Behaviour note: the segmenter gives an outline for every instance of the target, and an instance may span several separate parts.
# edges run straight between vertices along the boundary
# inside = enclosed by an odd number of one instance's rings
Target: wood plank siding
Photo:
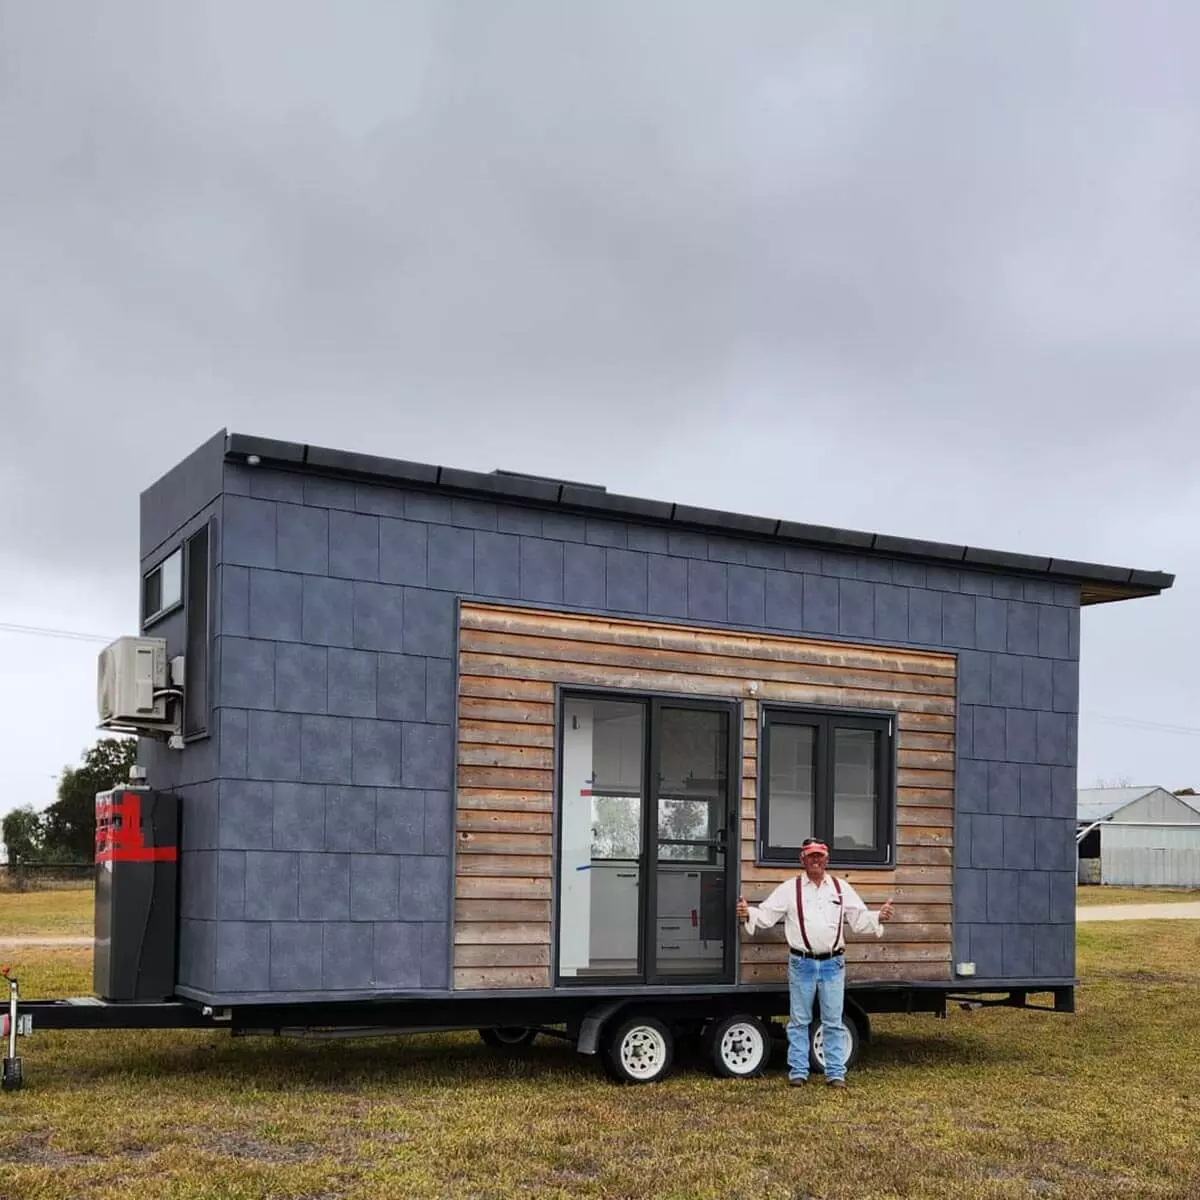
[[[799,869],[755,865],[759,701],[894,711],[897,715],[897,866],[891,870],[838,870],[874,909],[892,895],[898,910],[883,939],[850,937],[846,959],[849,979],[950,979],[956,687],[954,655],[543,611],[469,602],[460,609],[454,939],[455,988],[550,988],[556,684],[741,700],[743,704],[740,887],[754,904]],[[739,979],[746,982],[783,981],[787,956],[781,924],[768,933],[741,939]]]

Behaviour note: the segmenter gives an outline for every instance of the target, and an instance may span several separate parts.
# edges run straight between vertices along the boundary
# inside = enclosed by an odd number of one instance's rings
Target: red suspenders
[[[798,919],[801,935],[805,948],[809,954],[813,953],[806,930],[802,897],[802,876],[797,876],[795,885]],[[844,904],[839,904],[839,911],[838,924],[832,948],[834,952],[839,949],[842,942],[844,919]],[[842,892],[840,882],[835,875],[831,875],[836,894],[841,902]]]

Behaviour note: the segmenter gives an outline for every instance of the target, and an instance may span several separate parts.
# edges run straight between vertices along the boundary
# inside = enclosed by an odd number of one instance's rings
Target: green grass
[[[27,1090],[0,1097],[0,1194],[7,1200],[57,1200],[61,1197],[322,1200],[386,1197],[702,1197],[1007,1200],[1034,1195],[1069,1200],[1184,1200],[1200,1194],[1200,1056],[1193,1024],[1200,985],[1200,923],[1161,921],[1080,927],[1078,1012],[1072,1015],[1004,1010],[953,1011],[944,1022],[927,1017],[876,1017],[874,1039],[842,1095],[816,1085],[800,1092],[784,1087],[781,1059],[758,1081],[721,1081],[687,1067],[659,1085],[618,1089],[565,1046],[548,1041],[512,1059],[489,1050],[472,1034],[322,1044],[234,1038],[210,1032],[44,1033],[22,1042]],[[89,988],[89,952],[37,950],[10,956],[29,995],[81,994]]]
[[[1101,885],[1090,885],[1077,887],[1077,906],[1091,906],[1125,904],[1150,904],[1200,901],[1200,888],[1176,888],[1120,887]]]
[[[93,888],[89,886],[30,891],[25,893],[11,892],[0,892],[0,938],[37,935],[74,936],[87,936],[93,934]]]

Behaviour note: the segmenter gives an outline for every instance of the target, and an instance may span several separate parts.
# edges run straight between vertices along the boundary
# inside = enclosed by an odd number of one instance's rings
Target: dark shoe
[[[791,1087],[797,1087],[806,1085],[808,1081],[808,1077],[790,1077],[787,1084]]]
[[[827,1080],[827,1086],[837,1088],[846,1088],[846,1083],[844,1079],[836,1078]]]

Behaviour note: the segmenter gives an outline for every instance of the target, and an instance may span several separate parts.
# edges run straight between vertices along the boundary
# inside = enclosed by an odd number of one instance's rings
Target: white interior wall
[[[569,975],[588,965],[590,956],[592,811],[591,790],[594,730],[593,703],[585,700],[567,700],[563,709],[562,757],[561,835],[559,865],[559,919],[558,946],[560,973]]]

